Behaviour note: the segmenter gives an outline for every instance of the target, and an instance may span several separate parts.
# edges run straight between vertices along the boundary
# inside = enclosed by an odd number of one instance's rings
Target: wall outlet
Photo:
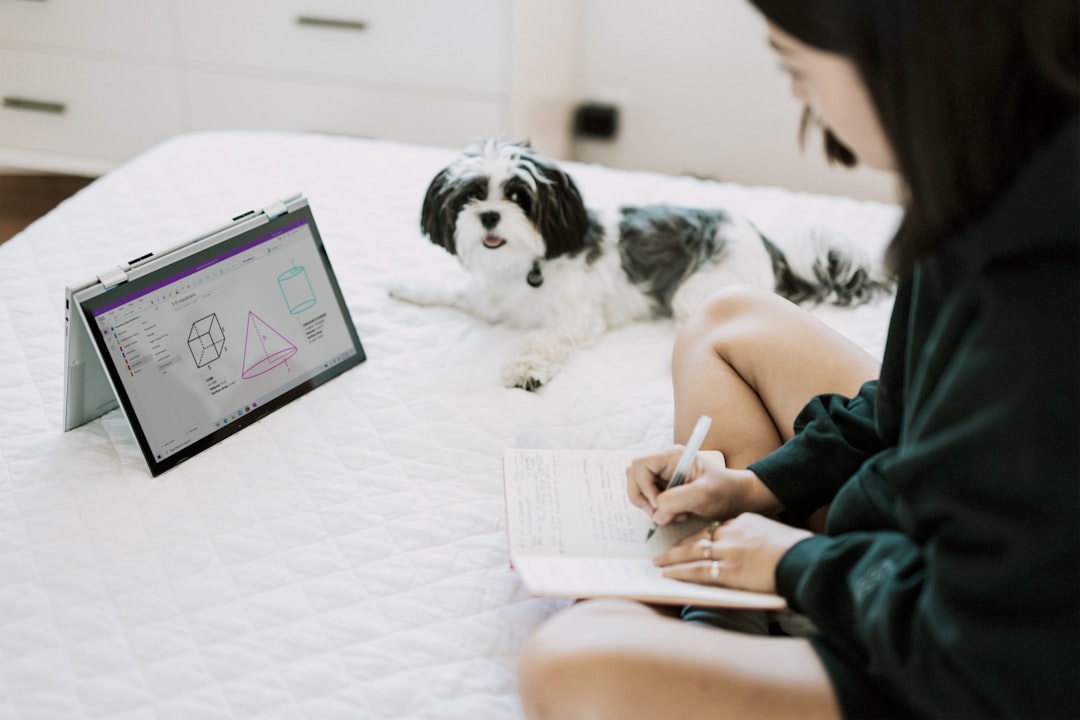
[[[617,105],[596,102],[586,102],[577,106],[574,115],[574,137],[583,139],[614,140],[618,133],[619,111]]]

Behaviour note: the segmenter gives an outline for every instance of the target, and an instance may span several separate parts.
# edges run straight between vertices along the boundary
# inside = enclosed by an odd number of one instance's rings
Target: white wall
[[[581,90],[583,98],[617,102],[621,109],[619,134],[614,141],[578,141],[575,158],[610,166],[697,175],[754,185],[779,185],[790,189],[895,201],[895,183],[891,175],[864,168],[849,170],[825,163],[819,134],[810,134],[805,151],[801,151],[796,137],[802,106],[790,96],[789,83],[767,41],[764,19],[744,0],[584,0],[581,34]]]

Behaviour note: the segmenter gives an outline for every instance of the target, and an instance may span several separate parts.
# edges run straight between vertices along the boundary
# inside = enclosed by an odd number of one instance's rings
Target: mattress
[[[502,453],[511,447],[663,449],[672,441],[670,353],[675,330],[669,321],[642,322],[613,330],[573,358],[561,375],[535,393],[502,387],[499,368],[522,331],[491,325],[453,309],[416,307],[388,297],[388,282],[405,274],[435,278],[460,271],[454,259],[419,234],[419,208],[427,183],[458,151],[319,135],[241,132],[182,135],[147,152],[90,185],[0,248],[0,718],[191,718],[232,717],[518,719],[516,664],[520,647],[535,626],[567,603],[530,597],[507,562],[501,471]],[[159,478],[150,477],[125,417],[118,410],[66,434],[62,431],[64,288],[128,259],[209,230],[243,210],[300,192],[308,196],[369,360]],[[876,257],[899,221],[895,206],[569,163],[590,206],[660,202],[724,208],[745,214],[782,246],[813,226],[846,235]],[[874,354],[881,355],[891,297],[857,309],[813,308],[813,312]]]

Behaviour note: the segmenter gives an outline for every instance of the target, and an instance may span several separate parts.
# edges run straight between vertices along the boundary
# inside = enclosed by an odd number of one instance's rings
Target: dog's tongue
[[[483,241],[484,245],[489,248],[496,248],[500,247],[505,243],[504,239],[498,236],[490,235],[486,235]]]

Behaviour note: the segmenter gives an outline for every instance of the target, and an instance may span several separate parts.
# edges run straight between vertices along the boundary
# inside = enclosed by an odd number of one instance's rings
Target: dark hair
[[[902,183],[904,216],[887,252],[887,263],[893,274],[908,274],[919,257],[938,248],[987,211],[1038,148],[1051,139],[1080,108],[1080,3],[1075,0],[804,0],[750,0],[772,23],[809,46],[844,56],[854,64],[869,93],[894,156]],[[857,156],[825,128],[826,155],[832,161],[854,166]],[[805,133],[810,121],[805,113],[800,132]]]

